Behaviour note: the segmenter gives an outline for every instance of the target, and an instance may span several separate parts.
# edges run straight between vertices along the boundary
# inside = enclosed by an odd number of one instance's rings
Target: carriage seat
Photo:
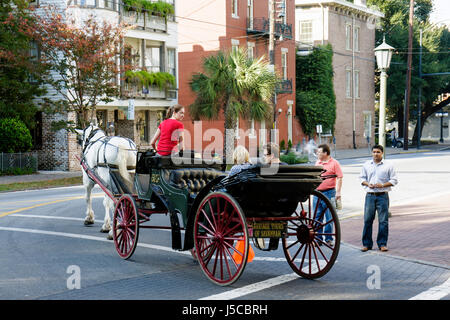
[[[187,188],[190,196],[194,198],[203,187],[208,183],[214,179],[219,176],[224,175],[224,172],[212,169],[202,168],[188,168],[184,169],[167,170],[167,174],[169,175],[167,180],[169,184],[177,188],[183,189]]]

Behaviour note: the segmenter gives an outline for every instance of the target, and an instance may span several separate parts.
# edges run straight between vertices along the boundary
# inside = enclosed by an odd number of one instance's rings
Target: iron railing
[[[289,94],[293,92],[293,88],[292,81],[291,79],[284,79],[286,80],[281,80],[276,90],[277,93],[280,94],[284,94],[288,93]]]
[[[16,168],[25,169],[30,169],[34,172],[38,170],[38,156],[37,152],[17,153],[6,153],[0,152],[0,172],[7,172],[12,170]]]
[[[269,32],[270,22],[268,18],[262,17],[257,18],[247,18],[247,34],[260,34],[265,36],[269,36]],[[275,28],[274,32],[276,37],[284,36],[284,38],[291,39],[293,35],[292,24],[286,24],[278,22],[275,22]]]

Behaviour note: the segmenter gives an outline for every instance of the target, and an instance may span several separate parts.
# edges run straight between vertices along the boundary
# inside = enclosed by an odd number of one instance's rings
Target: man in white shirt
[[[379,145],[372,146],[372,159],[365,162],[363,166],[359,177],[362,185],[366,192],[364,214],[364,224],[362,236],[362,240],[363,246],[361,250],[364,252],[372,249],[373,244],[372,235],[372,227],[376,212],[378,212],[378,217],[379,225],[377,239],[377,245],[382,252],[388,251],[387,245],[388,235],[388,226],[389,200],[388,193],[398,182],[397,176],[393,165],[383,159],[383,147]]]

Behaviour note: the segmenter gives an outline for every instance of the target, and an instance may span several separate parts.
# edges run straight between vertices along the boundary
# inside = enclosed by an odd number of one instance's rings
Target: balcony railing
[[[247,34],[259,34],[263,36],[269,36],[270,23],[269,19],[263,17],[258,18],[247,18]],[[282,36],[285,38],[292,39],[292,24],[286,24],[275,22],[275,28],[274,32],[276,37]]]
[[[145,99],[165,99],[172,100],[177,98],[177,88],[170,88],[162,89],[156,86],[144,86],[138,83],[125,83],[122,92],[124,98]]]
[[[279,85],[276,90],[277,94],[289,94],[293,92],[292,80],[290,79],[281,80],[281,81]]]
[[[129,24],[134,25],[144,30],[155,30],[165,32],[167,32],[167,25],[166,21],[164,17],[155,16],[144,12],[140,13],[134,11],[130,11],[124,10],[123,15],[123,21]]]

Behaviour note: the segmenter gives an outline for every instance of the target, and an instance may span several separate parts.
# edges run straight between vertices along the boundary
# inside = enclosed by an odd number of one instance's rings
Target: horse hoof
[[[109,229],[105,229],[103,228],[99,231],[102,233],[109,233],[110,230]]]
[[[94,224],[94,221],[89,220],[85,220],[84,223],[85,227],[86,226]]]
[[[108,234],[107,238],[106,236],[107,240],[113,240],[113,236],[109,234]]]

